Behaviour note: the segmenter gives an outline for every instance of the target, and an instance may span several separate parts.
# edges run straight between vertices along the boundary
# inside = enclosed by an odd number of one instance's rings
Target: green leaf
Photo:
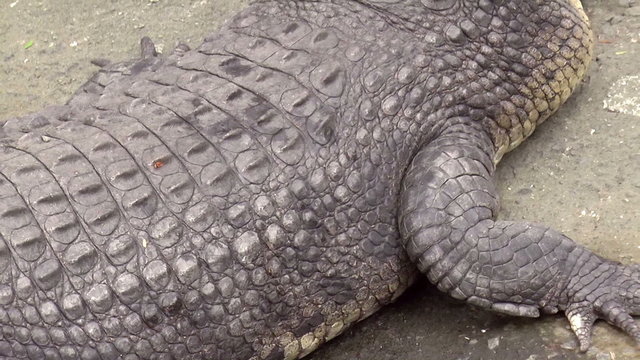
[[[27,49],[33,46],[34,45],[34,41],[32,40],[28,41],[23,47],[25,49]]]

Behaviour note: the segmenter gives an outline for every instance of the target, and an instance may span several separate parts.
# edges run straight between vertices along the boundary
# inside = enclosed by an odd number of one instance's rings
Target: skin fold
[[[104,66],[65,104],[2,122],[0,142],[0,357],[36,359],[299,359],[396,298],[419,276],[427,276],[440,290],[476,306],[515,316],[537,317],[542,313],[565,312],[584,352],[589,348],[594,320],[605,319],[640,342],[640,329],[631,316],[640,314],[640,266],[615,263],[598,256],[556,231],[540,224],[494,220],[500,208],[494,179],[495,167],[505,153],[515,148],[564,103],[584,76],[592,56],[593,37],[578,0],[335,0],[331,1],[256,1],[194,49],[180,44],[167,58],[158,55],[150,39],[142,39],[140,59]]]

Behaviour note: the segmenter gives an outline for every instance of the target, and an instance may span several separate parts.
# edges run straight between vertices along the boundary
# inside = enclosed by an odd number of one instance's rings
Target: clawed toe
[[[591,338],[593,326],[597,318],[592,310],[591,306],[582,304],[583,305],[577,305],[567,310],[566,315],[569,320],[571,328],[578,338],[580,351],[584,352],[588,350],[591,345]]]
[[[612,302],[604,304],[601,309],[602,314],[602,318],[611,324],[619,328],[632,337],[638,343],[640,343],[640,327],[628,310],[618,303]]]

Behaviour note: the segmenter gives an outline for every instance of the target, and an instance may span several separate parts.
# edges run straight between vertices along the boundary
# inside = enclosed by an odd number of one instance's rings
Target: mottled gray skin
[[[640,341],[640,329],[630,316],[640,313],[640,269],[604,260],[558,233],[541,225],[493,220],[499,208],[493,175],[499,158],[526,138],[565,101],[587,69],[593,43],[586,19],[575,0],[336,0],[332,1],[264,1],[250,6],[194,51],[180,45],[170,57],[159,58],[149,40],[143,40],[142,59],[103,67],[67,104],[4,122],[0,154],[0,352],[2,358],[55,359],[291,359],[302,357],[400,295],[421,271],[443,291],[477,306],[518,316],[537,316],[542,312],[565,311],[584,351],[589,347],[591,327],[596,318],[605,318]]]

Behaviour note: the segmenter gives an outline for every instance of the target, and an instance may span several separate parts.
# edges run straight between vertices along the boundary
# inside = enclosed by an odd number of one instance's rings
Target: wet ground
[[[513,220],[526,219],[551,225],[602,255],[623,262],[640,262],[640,53],[640,0],[584,0],[584,4],[592,20],[597,37],[597,57],[583,85],[558,114],[544,125],[526,142],[502,161],[499,172],[503,208],[500,218]],[[37,110],[47,104],[63,103],[96,69],[88,60],[98,58],[122,60],[137,56],[139,38],[150,35],[164,52],[170,51],[178,39],[195,46],[233,12],[245,5],[244,1],[205,0],[176,2],[161,0],[126,0],[115,2],[88,0],[0,0],[0,119]],[[640,358],[640,352],[625,335],[603,323],[596,326],[594,346],[586,355],[575,352],[576,343],[562,316],[531,320],[508,318],[477,310],[455,302],[437,293],[425,282],[421,282],[396,303],[361,323],[311,356],[313,360],[470,359],[520,359],[524,360],[565,359],[628,360]]]

